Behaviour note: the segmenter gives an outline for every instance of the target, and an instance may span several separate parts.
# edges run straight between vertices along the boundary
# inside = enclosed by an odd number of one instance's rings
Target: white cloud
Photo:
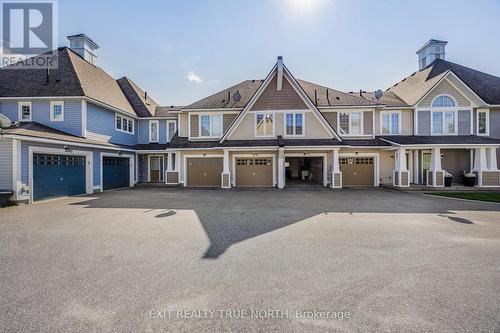
[[[192,82],[201,83],[203,82],[202,78],[197,74],[193,71],[189,71],[185,76],[186,79]]]

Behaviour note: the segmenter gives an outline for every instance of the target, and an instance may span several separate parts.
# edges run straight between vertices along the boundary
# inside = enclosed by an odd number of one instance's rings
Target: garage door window
[[[246,165],[250,166],[251,165],[263,165],[270,166],[271,164],[271,159],[237,159],[236,164],[241,166]]]
[[[340,164],[347,165],[354,165],[352,164],[361,165],[365,164],[368,165],[373,164],[373,158],[368,157],[364,158],[362,157],[360,158],[340,158]]]

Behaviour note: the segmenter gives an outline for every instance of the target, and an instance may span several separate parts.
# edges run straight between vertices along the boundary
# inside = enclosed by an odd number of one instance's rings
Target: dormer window
[[[30,102],[19,102],[18,106],[19,116],[19,120],[22,121],[31,121],[32,119],[32,103]]]

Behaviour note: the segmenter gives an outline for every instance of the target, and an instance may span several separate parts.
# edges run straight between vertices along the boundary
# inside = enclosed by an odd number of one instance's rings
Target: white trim
[[[175,134],[177,131],[177,121],[175,120],[166,120],[166,133],[167,137],[166,138],[166,142],[170,142],[170,135],[169,128],[169,124],[173,123],[174,125],[174,130],[172,135],[176,135]]]
[[[50,117],[50,121],[56,122],[60,122],[64,121],[64,101],[50,101],[50,107],[49,111]],[[61,118],[55,118],[54,115],[54,106],[59,106],[57,105],[61,106]]]
[[[13,198],[15,200],[20,200],[19,191],[22,189],[18,188],[22,185],[22,166],[21,141],[17,139],[13,139],[12,142],[12,187],[13,193],[14,191]]]
[[[129,187],[133,187],[135,183],[134,171],[135,169],[135,162],[134,155],[130,154],[111,153],[107,152],[101,152],[100,155],[100,185],[97,185],[102,193],[103,189],[103,157],[113,157],[128,158],[129,160]]]
[[[130,135],[134,135],[135,133],[135,120],[129,117],[121,115],[122,114],[115,113],[115,122],[114,127],[116,131],[128,134]],[[123,130],[123,120],[127,120],[127,130]],[[128,124],[129,120],[132,124],[132,132],[129,132],[128,129]],[[121,128],[117,128],[117,119],[119,116],[121,120],[120,122]]]
[[[369,135],[365,135],[364,132],[364,111],[352,110],[344,110],[346,111],[341,111],[337,112],[337,132],[343,137],[355,137],[368,136],[372,136],[373,134]],[[350,114],[353,113],[358,113],[361,115],[360,120],[360,132],[359,134],[347,133],[341,133],[340,120],[340,114],[342,113],[349,114],[349,132],[351,132],[352,122],[352,118]]]
[[[149,143],[158,143],[159,141],[159,134],[160,130],[159,125],[160,127],[159,120],[149,120],[148,123]],[[157,133],[156,134],[156,140],[153,140],[152,137],[151,124],[156,124],[156,129]]]
[[[452,107],[454,108],[442,107],[431,107],[430,110],[430,134],[431,136],[458,135],[458,108]],[[444,132],[445,128],[445,113],[447,113],[448,112],[453,112],[454,116],[454,132],[450,133],[446,133]],[[433,124],[434,126],[433,114],[435,113],[442,113],[442,121],[441,128],[443,132],[441,133],[435,133]]]
[[[288,138],[300,137],[304,137],[305,133],[306,125],[305,126],[306,112],[304,111],[284,111],[283,114],[284,129],[283,130],[283,137]],[[301,114],[302,118],[302,134],[295,134],[296,130],[296,114]],[[289,114],[293,115],[293,124],[292,126],[293,134],[287,134],[287,115]]]
[[[236,159],[239,158],[252,158],[256,159],[261,157],[266,158],[272,157],[272,171],[273,183],[273,187],[277,187],[276,172],[276,154],[261,154],[257,153],[255,154],[233,154],[232,159],[232,166],[231,183],[233,187],[237,187],[236,180]]]
[[[310,153],[306,151],[302,152],[304,153],[286,153],[285,151],[284,157],[285,163],[287,157],[300,157],[304,158],[311,157],[322,157],[323,159],[323,187],[328,187],[328,162],[327,158],[328,154],[326,153]],[[285,176],[284,182],[286,188],[286,178]],[[287,149],[285,146],[285,150]],[[305,153],[306,155],[303,154]]]
[[[196,108],[192,109],[188,108],[181,109],[181,113],[201,112],[205,113],[206,112],[221,112],[226,113],[224,114],[231,113],[237,114],[240,112],[236,112],[244,109],[242,108],[208,108],[204,109]]]
[[[87,101],[83,99],[81,101],[81,106],[82,124],[82,137],[86,138],[87,136],[87,128],[88,124],[87,113]],[[116,123],[115,126],[116,128]]]
[[[21,122],[28,122],[32,121],[33,115],[32,101],[19,101],[18,104],[18,120]],[[22,107],[24,106],[29,106],[30,110],[30,114],[29,119],[23,119],[22,116]]]
[[[379,130],[380,135],[389,135],[387,136],[394,135],[401,135],[402,131],[402,114],[401,110],[397,110],[391,111],[381,110],[380,113],[380,126]],[[394,114],[398,114],[398,133],[387,133],[383,133],[383,115],[388,113],[389,117],[389,131],[391,132],[392,128],[392,119],[391,115]]]
[[[187,185],[187,159],[190,158],[219,158],[223,159],[224,154],[195,154],[193,155],[184,155],[183,158],[183,179],[182,183],[185,188]],[[222,180],[221,178],[221,182],[222,184]],[[179,183],[181,183],[180,180]]]
[[[150,182],[151,182],[151,176],[150,171],[151,171],[150,167],[151,163],[151,157],[157,157],[161,158],[162,162],[160,166],[159,174],[159,178],[158,183],[162,183],[164,180],[161,179],[165,172],[165,160],[164,155],[159,154],[156,154],[152,155],[148,155],[147,166],[147,181]]]
[[[489,136],[490,134],[490,116],[489,109],[477,109],[476,112],[476,135],[481,136]],[[486,115],[486,133],[479,133],[479,113],[485,113]],[[471,122],[471,129],[473,126],[473,122]]]
[[[93,151],[87,151],[77,150],[67,151],[63,148],[52,148],[36,146],[30,146],[28,152],[28,180],[30,191],[30,198],[29,200],[31,204],[33,201],[33,154],[36,153],[46,154],[61,155],[82,156],[86,156],[86,194],[93,194]]]
[[[378,153],[339,153],[339,159],[345,157],[373,157],[374,159],[374,186],[377,187],[380,185],[380,174],[379,176],[380,170],[380,165],[379,167],[380,159],[380,154]],[[339,164],[340,166],[340,162],[339,160]]]
[[[274,138],[276,130],[275,131],[276,123],[276,112],[272,111],[255,111],[254,116],[253,126],[254,132],[254,137],[259,138]],[[263,119],[265,119],[266,115],[271,115],[272,117],[272,134],[268,134],[260,135],[257,134],[257,119],[258,115],[263,115]],[[264,132],[266,128],[264,125]]]
[[[217,139],[217,140],[221,138],[223,134],[223,115],[219,113],[214,113],[210,112],[210,113],[197,114],[198,116],[198,136],[192,138],[201,139]],[[209,131],[211,133],[207,136],[203,136],[202,133],[202,120],[200,119],[204,116],[208,116],[210,121],[210,127]],[[220,118],[220,124],[221,134],[219,135],[213,135],[213,117],[215,116],[219,116]]]

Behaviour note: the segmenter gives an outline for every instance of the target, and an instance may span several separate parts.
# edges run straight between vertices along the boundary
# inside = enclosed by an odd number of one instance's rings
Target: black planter
[[[8,204],[9,200],[13,193],[12,191],[8,190],[0,190],[0,207],[4,207]]]
[[[451,187],[452,183],[452,177],[448,176],[447,175],[444,179],[445,187]]]
[[[474,186],[476,181],[476,177],[464,177],[464,186],[472,187]]]

